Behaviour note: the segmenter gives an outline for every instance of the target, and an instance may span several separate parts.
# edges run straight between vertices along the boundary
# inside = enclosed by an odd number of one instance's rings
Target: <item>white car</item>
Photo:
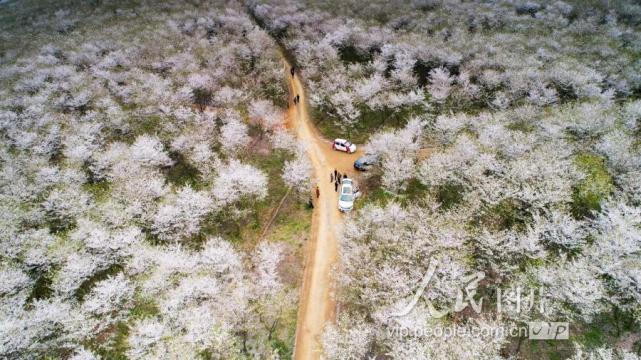
[[[356,150],[356,145],[355,145],[344,139],[335,139],[332,148],[335,150],[341,151],[349,153],[354,153]]]
[[[353,184],[352,180],[348,178],[344,178],[342,181],[338,201],[338,205],[339,211],[344,212],[350,212],[353,208],[354,197],[353,188]]]

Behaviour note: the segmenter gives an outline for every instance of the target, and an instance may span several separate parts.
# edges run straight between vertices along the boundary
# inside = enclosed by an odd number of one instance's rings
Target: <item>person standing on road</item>
[[[338,180],[337,180],[334,182],[335,186],[335,192],[339,191],[338,190]]]
[[[320,190],[318,184],[316,187],[316,193],[317,199],[319,198],[320,194]]]
[[[299,103],[300,101],[300,97],[298,93],[296,96],[296,102]]]
[[[333,173],[335,178],[337,178],[337,171],[338,170],[334,169],[334,173]]]
[[[330,173],[330,183],[334,182],[334,174],[332,173]]]

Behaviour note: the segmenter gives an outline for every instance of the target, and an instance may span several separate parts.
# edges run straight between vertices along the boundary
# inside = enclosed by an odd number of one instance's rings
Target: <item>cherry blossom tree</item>
[[[304,194],[310,191],[311,187],[311,175],[312,169],[309,158],[302,151],[298,151],[294,159],[286,161],[281,176],[287,185],[296,189],[299,193]]]
[[[421,140],[423,132],[424,122],[418,118],[414,118],[408,122],[406,126],[401,130],[379,133],[372,137],[366,147],[366,151],[378,157],[385,174],[384,179],[384,186],[394,191],[404,188],[406,181],[414,176],[413,169],[417,153],[420,148]]]
[[[205,215],[206,215],[214,209],[214,201],[206,192],[196,191],[188,186],[180,189],[170,203],[162,205],[154,217],[152,228],[153,233],[158,236],[159,239],[167,241],[178,241],[187,239],[190,236],[198,233],[200,229],[200,223]]]
[[[95,284],[95,285],[80,307],[90,316],[98,320],[99,324],[95,330],[103,329],[120,320],[125,319],[133,305],[133,301],[134,289],[133,284],[120,273],[116,276],[110,277]]]
[[[212,192],[214,198],[222,204],[229,204],[237,201],[243,198],[247,198],[255,200],[262,200],[267,194],[267,177],[259,170],[250,165],[243,164],[237,160],[233,160],[219,170],[219,174],[214,182]]]
[[[221,127],[221,134],[220,143],[225,150],[232,153],[239,152],[244,149],[247,144],[249,143],[250,139],[247,133],[248,129],[247,125],[237,116],[232,116],[226,119],[227,122]]]
[[[428,88],[431,95],[433,99],[437,102],[444,102],[449,96],[454,79],[450,75],[449,70],[442,68],[437,68],[430,71],[429,79],[430,83]]]
[[[249,108],[249,115],[251,120],[256,123],[261,125],[262,128],[266,131],[272,131],[283,125],[283,115],[281,111],[273,105],[273,103],[268,100],[259,100],[252,103]]]
[[[164,150],[164,147],[158,138],[145,135],[138,137],[130,149],[130,155],[133,160],[146,167],[158,167],[169,166],[173,163]]]

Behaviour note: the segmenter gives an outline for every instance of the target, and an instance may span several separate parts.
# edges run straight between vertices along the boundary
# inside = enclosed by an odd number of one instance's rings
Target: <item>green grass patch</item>
[[[157,115],[153,115],[149,116],[141,117],[130,120],[131,133],[126,136],[121,140],[126,142],[132,144],[136,137],[145,134],[157,134],[162,128],[162,118]]]
[[[384,108],[376,110],[370,108],[365,105],[360,105],[359,108],[361,114],[352,126],[345,126],[344,121],[337,116],[333,110],[328,107],[312,107],[311,112],[312,118],[320,132],[328,139],[341,138],[346,138],[351,141],[358,144],[366,143],[370,135],[384,128],[399,128],[405,125],[412,116],[421,114],[425,112],[424,108],[420,106],[406,106],[399,109]]]
[[[130,328],[125,322],[118,322],[118,323],[104,331],[95,338],[83,344],[89,349],[98,355],[101,359],[118,360],[127,360],[126,352],[129,348],[128,339]]]
[[[83,184],[83,190],[91,195],[92,199],[97,203],[102,203],[109,199],[111,182],[105,181],[98,181],[100,182],[87,183]]]
[[[275,339],[271,341],[271,347],[278,352],[280,358],[285,359],[292,359],[293,357],[293,347],[287,344],[279,339]]]
[[[285,161],[292,158],[292,154],[282,150],[272,150],[268,154],[252,153],[243,154],[239,159],[243,162],[255,166],[264,172],[268,177],[268,195],[262,200],[257,200],[253,198],[244,198],[231,206],[242,213],[242,217],[230,217],[229,215],[232,209],[219,211],[215,214],[211,215],[203,221],[201,232],[193,240],[195,247],[200,245],[210,236],[220,236],[232,242],[243,242],[255,240],[258,236],[260,231],[269,219],[273,211],[287,191],[287,186],[281,178],[281,174]]]
[[[396,198],[396,196],[382,188],[378,188],[373,191],[369,192],[364,198],[355,200],[355,209],[359,209],[364,207],[367,205],[374,205],[384,207],[390,202]]]
[[[406,204],[413,203],[422,199],[423,199],[428,192],[428,187],[420,182],[417,178],[413,178],[408,181],[407,188],[400,194],[404,196],[403,203]]]
[[[268,235],[268,238],[272,241],[286,243],[294,245],[298,245],[299,239],[309,233],[311,228],[311,212],[305,204],[299,203],[288,206],[283,206]],[[294,194],[289,195],[293,197],[288,202],[293,200]]]
[[[574,347],[570,341],[564,340],[535,340],[521,339],[521,346],[519,347],[518,356],[519,359],[541,359],[560,360],[567,359],[574,354]]]
[[[269,154],[265,155],[257,154],[248,154],[243,160],[265,172],[268,177],[268,195],[264,201],[258,205],[266,206],[275,201],[280,200],[287,190],[287,186],[282,179],[281,175],[286,161],[293,159],[293,155],[286,151],[282,150],[272,150]]]
[[[587,324],[578,324],[575,330],[576,334],[576,341],[588,348],[596,348],[608,344],[616,343],[621,337],[630,333],[638,331],[638,324],[634,319],[634,314],[622,311],[615,307],[609,312],[600,314],[594,318],[592,322]],[[641,347],[641,342],[636,345]]]
[[[529,122],[522,120],[518,120],[520,121],[513,122],[507,125],[506,128],[513,131],[519,131],[525,133],[530,133],[537,129],[534,125]]]
[[[609,196],[613,192],[614,188],[613,180],[607,169],[605,159],[599,155],[585,153],[578,155],[575,159],[575,165],[587,176],[573,190],[571,207],[572,213],[578,220],[587,217],[592,216],[593,212],[597,212],[601,210],[601,202]]]
[[[135,300],[134,306],[130,312],[132,318],[139,319],[153,317],[159,314],[160,310],[154,299],[138,295]]]
[[[531,214],[528,213],[519,202],[513,199],[505,199],[496,205],[488,209],[482,214],[478,220],[478,225],[497,231],[512,229],[518,231],[523,231],[532,220]]]
[[[605,344],[605,334],[603,330],[600,326],[590,326],[587,330],[578,336],[579,342],[588,347],[593,348],[601,346]]]

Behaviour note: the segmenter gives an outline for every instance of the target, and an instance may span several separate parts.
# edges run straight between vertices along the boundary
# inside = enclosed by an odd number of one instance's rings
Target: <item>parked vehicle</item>
[[[344,139],[335,139],[333,144],[332,147],[334,150],[341,151],[349,153],[354,153],[356,150],[356,145],[355,145]]]
[[[338,204],[339,211],[344,212],[350,212],[353,208],[354,197],[353,188],[353,183],[351,179],[345,177],[342,182],[339,195]]]
[[[354,163],[354,168],[357,170],[362,171],[366,171],[370,170],[373,166],[377,164],[378,160],[378,158],[374,155],[364,155],[357,159]]]

